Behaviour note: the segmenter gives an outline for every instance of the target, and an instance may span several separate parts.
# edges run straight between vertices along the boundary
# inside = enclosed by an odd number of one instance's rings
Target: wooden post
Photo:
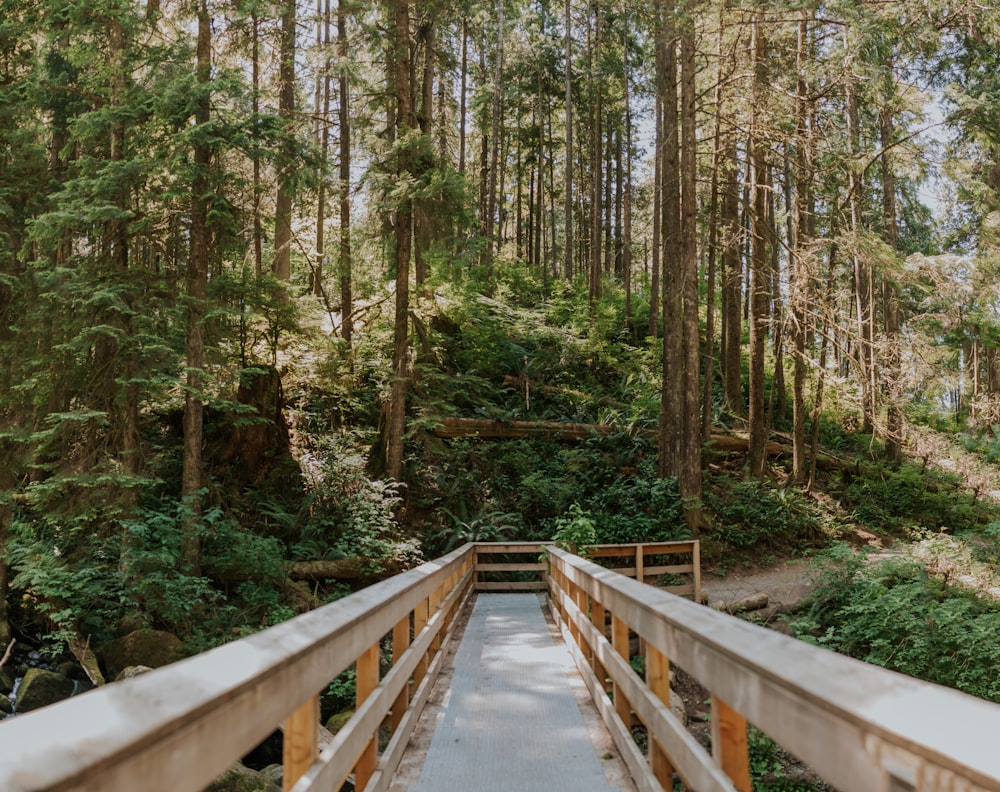
[[[309,699],[284,722],[283,745],[283,791],[288,792],[294,785],[310,768],[318,756],[318,739],[320,715],[320,699],[318,695]]]
[[[572,639],[577,646],[580,646],[580,632],[575,622],[570,617],[568,609],[567,608],[566,619]],[[575,583],[566,579],[566,589],[567,595],[573,603],[578,603],[578,594],[579,590]]]
[[[425,599],[421,601],[413,611],[413,620],[414,624],[413,631],[414,637],[419,636],[425,628],[429,619],[429,601]],[[426,674],[428,663],[426,654],[418,663],[414,671],[413,678],[413,682],[414,688],[418,687]]]
[[[636,580],[641,583],[645,583],[644,564],[644,545],[640,543],[636,545],[635,558]]]
[[[694,602],[701,604],[701,582],[700,559],[700,541],[695,540],[693,543],[692,554],[692,559],[694,582]]]
[[[356,662],[356,707],[360,707],[377,686],[379,674],[380,646],[378,642],[363,652]],[[355,789],[360,791],[364,789],[375,770],[377,757],[377,730],[359,757],[355,766]]]
[[[601,636],[606,637],[606,610],[603,604],[592,598],[591,603],[591,622],[597,629]],[[598,658],[597,646],[593,646],[592,664],[595,675],[602,687],[606,689],[607,673],[605,669]]]
[[[617,653],[629,664],[630,659],[629,636],[629,627],[627,623],[619,618],[616,614],[612,614],[612,644]],[[631,710],[630,705],[619,687],[616,683],[614,690],[614,704],[616,712],[627,729],[631,724]]]
[[[752,785],[749,766],[747,723],[745,718],[713,694],[711,700],[712,744],[713,756],[740,792],[752,792]]]
[[[410,614],[408,614],[394,626],[392,635],[393,647],[393,665],[397,664],[410,645]],[[400,693],[392,707],[390,718],[390,728],[394,734],[409,706],[410,685],[406,685]]]
[[[664,703],[670,709],[670,670],[668,658],[657,649],[646,643],[646,683],[652,693]],[[659,742],[654,739],[649,744],[650,766],[655,776],[665,790],[673,789],[673,778],[674,768],[668,756]]]
[[[437,613],[440,608],[443,597],[442,593],[444,586],[443,584],[433,591],[428,602],[428,618],[432,617]],[[443,630],[438,632],[431,642],[429,653],[430,657],[436,655],[440,647]]]
[[[575,601],[584,619],[589,618],[589,598],[583,587],[576,587],[575,595]],[[592,649],[587,642],[584,631],[577,629],[577,642],[585,657],[589,658]]]

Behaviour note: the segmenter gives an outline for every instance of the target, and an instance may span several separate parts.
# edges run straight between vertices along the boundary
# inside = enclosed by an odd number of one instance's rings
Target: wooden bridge
[[[733,618],[639,581],[670,576],[691,578],[698,565],[648,563],[650,555],[668,551],[662,546],[600,551],[631,554],[613,570],[555,548],[530,544],[469,544],[443,557],[265,631],[127,681],[0,723],[0,791],[75,790],[110,792],[199,791],[281,725],[284,730],[284,790],[339,790],[349,777],[357,790],[388,790],[454,639],[459,618],[478,596],[486,603],[495,591],[546,591],[557,627],[638,790],[674,790],[676,780],[692,790],[750,790],[746,722],[751,722],[843,792],[923,790],[950,792],[1000,789],[1000,706],[867,665]],[[713,750],[709,754],[672,713],[669,706],[670,665],[675,663],[710,693]],[[331,680],[350,667],[356,668],[358,709],[344,728],[332,737],[319,726],[319,696]],[[480,757],[482,766],[516,768],[519,757]],[[507,789],[560,789],[539,778],[524,786],[511,777]],[[629,730],[636,721],[645,727],[649,748],[641,751]],[[644,656],[642,675],[630,663],[637,646]],[[483,788],[438,783],[437,790]],[[448,751],[461,753],[462,741]]]

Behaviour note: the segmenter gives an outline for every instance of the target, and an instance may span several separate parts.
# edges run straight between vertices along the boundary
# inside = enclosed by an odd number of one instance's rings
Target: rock
[[[283,787],[283,766],[280,764],[271,764],[261,770],[259,774],[279,787]]]
[[[82,681],[88,678],[83,668],[79,663],[68,661],[58,665],[55,670],[59,673],[73,680]]]
[[[6,669],[0,667],[0,692],[8,693],[13,690],[14,678],[12,673]]]
[[[130,666],[122,670],[117,676],[114,681],[118,682],[136,677],[154,670],[148,666],[140,665]]]
[[[680,694],[675,690],[671,688],[670,703],[671,713],[686,727],[688,720],[685,704]]]
[[[13,706],[10,700],[6,695],[0,694],[0,715],[10,715],[13,711]]]
[[[75,683],[64,675],[55,672],[37,668],[33,668],[28,670],[19,687],[16,705],[17,711],[21,713],[40,708],[52,704],[70,697],[75,689]]]
[[[281,787],[262,774],[252,770],[241,764],[236,764],[227,770],[206,788],[205,792],[281,792]]]
[[[349,710],[337,714],[328,719],[325,725],[327,730],[332,734],[336,734],[339,730],[343,728],[350,718],[355,714],[353,710]]]
[[[109,679],[114,679],[128,666],[146,666],[153,668],[164,666],[181,659],[185,656],[184,646],[180,639],[171,633],[153,630],[143,630],[134,632],[110,642],[99,652]]]

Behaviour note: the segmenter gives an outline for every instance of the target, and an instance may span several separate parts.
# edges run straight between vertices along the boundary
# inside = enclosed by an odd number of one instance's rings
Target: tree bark
[[[571,0],[565,0],[565,134],[566,148],[565,157],[566,161],[565,182],[565,217],[564,278],[568,283],[573,277],[573,156],[572,81],[572,31]]]
[[[504,0],[497,2],[497,44],[495,57],[492,96],[489,172],[485,237],[485,272],[488,290],[492,291],[494,276],[493,270],[496,247],[496,216],[498,200],[497,192],[500,143],[500,120],[502,105],[502,92],[504,47]]]
[[[351,153],[350,74],[348,66],[349,55],[346,0],[339,0],[337,16],[337,50],[339,74],[339,124],[340,128],[339,149],[339,237],[339,270],[341,315],[341,335],[350,350],[353,338],[353,271],[351,236]]]
[[[296,0],[285,0],[282,16],[279,53],[280,60],[279,73],[279,113],[285,123],[285,134],[287,138],[278,171],[278,183],[275,207],[274,256],[272,270],[280,281],[289,281],[291,274],[292,214],[293,206],[293,175],[295,164],[290,138],[293,132],[295,105],[295,68]]]
[[[697,186],[696,89],[695,35],[692,18],[687,17],[680,37],[681,107],[680,117],[681,137],[680,181],[681,185],[681,237],[680,241],[683,306],[683,395],[682,399],[683,433],[678,482],[689,529],[696,534],[702,526],[702,490],[701,457],[702,438],[700,402],[700,340],[697,233]]]
[[[317,102],[318,144],[320,157],[319,182],[317,193],[316,224],[314,262],[310,272],[310,278],[313,294],[320,299],[324,293],[323,282],[325,266],[325,233],[327,202],[331,84],[330,31],[330,0],[326,0],[325,14],[323,13],[322,0],[317,0],[317,44],[323,48],[323,66],[317,78]]]
[[[751,262],[751,317],[749,383],[749,431],[750,441],[749,462],[751,475],[759,478],[763,476],[765,461],[764,447],[766,442],[767,428],[764,399],[764,367],[770,293],[768,272],[770,265],[768,242],[772,237],[768,224],[768,191],[764,136],[760,118],[766,97],[767,83],[767,45],[763,35],[762,11],[758,13],[752,24],[752,54],[754,74],[750,140],[750,162],[752,169],[752,220],[753,224]]]
[[[185,407],[183,420],[184,440],[182,475],[182,498],[185,505],[183,562],[188,573],[195,576],[200,575],[200,541],[202,469],[203,377],[204,322],[209,250],[208,214],[209,202],[209,186],[208,173],[211,154],[206,127],[210,120],[211,46],[211,23],[207,0],[200,0],[198,7],[198,32],[196,56],[197,81],[203,91],[196,109],[196,124],[204,130],[196,138],[193,154],[195,173],[193,182],[190,233],[190,250],[187,278],[187,294],[188,310],[187,323]]]
[[[903,429],[900,336],[901,332],[900,304],[898,291],[889,272],[882,275],[883,283],[884,317],[886,349],[884,371],[887,408],[886,433],[886,453],[890,460],[898,463],[902,456],[902,437]],[[887,97],[880,110],[880,141],[881,145],[883,234],[886,244],[895,252],[898,246],[895,173],[891,154],[895,135],[893,110],[889,104],[891,97]],[[893,64],[891,55],[886,61],[887,79],[893,80]]]
[[[391,479],[402,480],[406,405],[409,374],[409,275],[412,234],[412,199],[405,194],[399,198],[396,209],[394,254],[396,274],[392,387],[386,425],[386,473]],[[392,15],[391,38],[392,62],[397,101],[396,108],[397,140],[404,140],[417,126],[413,110],[410,49],[409,44],[409,3],[404,0],[390,0]],[[409,177],[412,168],[411,155],[408,142],[397,151],[396,173],[400,181]]]

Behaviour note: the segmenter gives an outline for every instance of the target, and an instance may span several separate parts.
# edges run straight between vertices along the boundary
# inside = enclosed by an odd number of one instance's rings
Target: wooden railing
[[[640,790],[672,790],[675,770],[688,789],[751,792],[746,723],[754,724],[835,787],[846,792],[962,791],[1000,790],[1000,754],[995,745],[1000,730],[1000,706],[866,664],[793,639],[646,586],[554,547],[548,549],[552,602],[563,633],[597,705]],[[671,662],[693,676],[711,695],[712,755],[708,754],[669,710]],[[628,728],[634,716],[647,728],[648,753],[639,751]],[[645,646],[644,677],[630,666],[630,646]],[[611,680],[612,698],[605,690]]]
[[[475,590],[476,559],[501,553],[509,560],[480,563],[483,574],[539,574],[541,544],[474,544],[263,632],[156,671],[0,723],[0,791],[79,790],[83,792],[198,792],[283,723],[285,731],[285,791],[337,790],[351,773],[357,790],[386,790],[443,661],[456,615]],[[546,546],[549,590],[555,616],[596,703],[640,790],[672,790],[675,770],[688,789],[750,792],[746,722],[752,722],[838,789],[854,792],[971,792],[1000,789],[999,706],[842,657],[657,590],[551,546]],[[712,756],[669,711],[671,662],[685,670],[711,693]],[[358,706],[354,715],[334,737],[319,726],[318,697],[329,682],[351,666],[357,671]],[[647,729],[649,752],[640,752],[628,728],[636,718]],[[630,666],[631,646],[644,647],[644,675]]]
[[[441,665],[455,615],[472,592],[474,545],[466,547],[265,631],[164,668],[0,723],[0,791],[9,792],[76,790],[91,792],[196,792],[204,787],[284,723],[284,790],[337,790],[352,772],[357,790],[386,789]],[[358,705],[355,714],[335,736],[324,735],[319,723],[319,696],[332,680],[349,667],[356,667]],[[377,737],[384,722],[393,732],[388,744],[380,752]],[[380,679],[382,650],[391,649],[392,665]]]
[[[545,591],[548,585],[544,574],[548,568],[542,557],[546,543],[530,542],[511,542],[507,543],[477,543],[475,549],[476,591],[488,592]],[[501,560],[495,560],[498,556]]]
[[[696,603],[701,601],[700,544],[697,540],[665,542],[624,544],[602,544],[589,547],[585,556],[599,564],[619,573],[678,595],[689,595]],[[682,583],[669,582],[660,586],[660,580],[666,576],[685,576],[688,582]],[[683,555],[689,559],[681,563],[663,563],[669,556]]]

